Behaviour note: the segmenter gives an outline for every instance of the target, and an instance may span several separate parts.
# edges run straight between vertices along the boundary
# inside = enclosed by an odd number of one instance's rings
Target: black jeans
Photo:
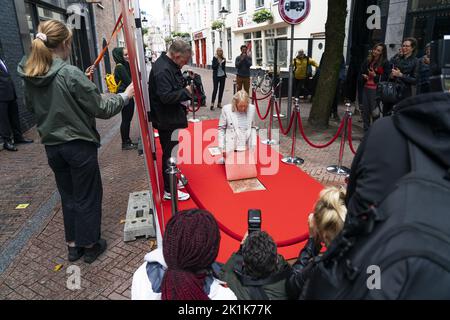
[[[123,107],[123,108],[121,112],[122,120],[120,128],[122,143],[126,143],[130,142],[130,129],[131,123],[134,113],[134,105],[135,107],[134,99],[131,99],[127,105]]]
[[[217,92],[219,90],[218,103],[221,103],[224,91],[226,77],[224,76],[222,77],[214,77],[213,79],[213,83],[214,87],[213,90],[211,103],[214,104],[216,98]]]
[[[22,133],[20,127],[18,107],[16,100],[10,101],[0,101],[0,136],[6,141],[10,141],[12,136],[16,138],[22,137]]]
[[[76,246],[83,247],[94,244],[100,239],[101,231],[102,201],[102,184],[99,166],[97,156],[98,156],[97,147],[94,143],[81,140],[75,140],[67,143],[51,146],[45,146],[49,164],[54,173],[58,190],[61,196],[66,241],[69,242],[75,241]]]
[[[170,178],[166,171],[169,167],[168,165],[168,161],[171,156],[176,157],[177,153],[178,139],[178,130],[158,130],[160,143],[163,151],[162,158],[162,172],[164,183],[164,190],[170,193]],[[174,139],[172,141],[172,134]]]
[[[294,77],[294,84],[293,97],[306,96],[310,94],[310,93],[307,87],[308,81],[308,79],[295,79]]]

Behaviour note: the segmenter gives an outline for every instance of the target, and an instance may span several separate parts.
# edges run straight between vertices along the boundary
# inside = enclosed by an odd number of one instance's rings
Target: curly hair
[[[245,273],[255,279],[262,279],[267,277],[277,271],[277,247],[272,237],[264,231],[256,231],[249,234],[242,247],[242,253],[244,264],[244,269]]]

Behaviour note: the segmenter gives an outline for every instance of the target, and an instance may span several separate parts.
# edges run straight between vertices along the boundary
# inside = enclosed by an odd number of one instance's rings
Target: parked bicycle
[[[255,70],[255,74],[252,79],[252,83],[257,92],[260,91],[262,95],[267,95],[271,90],[273,82],[273,72],[268,69],[265,70],[261,68],[256,68]]]

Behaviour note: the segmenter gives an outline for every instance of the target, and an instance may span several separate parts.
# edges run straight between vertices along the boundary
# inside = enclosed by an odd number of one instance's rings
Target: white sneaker
[[[178,182],[177,188],[180,189],[186,188],[185,187],[185,186],[180,179]]]
[[[191,196],[187,193],[183,192],[179,190],[178,191],[178,200],[181,201],[185,201],[189,199],[190,197]],[[164,194],[164,199],[167,200],[171,200],[171,195],[170,193],[165,191]]]

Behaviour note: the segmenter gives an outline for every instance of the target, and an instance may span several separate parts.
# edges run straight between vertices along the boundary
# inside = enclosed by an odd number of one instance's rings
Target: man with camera
[[[235,62],[235,66],[237,70],[236,82],[237,86],[237,91],[240,91],[244,86],[244,90],[250,95],[250,68],[252,64],[252,60],[248,53],[248,48],[245,44],[240,47],[241,55],[237,56]]]
[[[277,248],[276,244],[270,235],[261,230],[261,211],[250,209],[248,212],[248,222],[249,228],[241,243],[240,249],[230,257],[226,264],[222,267],[221,280],[227,282],[228,286],[235,294],[239,300],[284,300],[288,299],[286,291],[286,281],[291,273],[291,268],[282,256],[277,253]]]
[[[192,53],[190,46],[185,42],[181,40],[174,40],[169,49],[167,54],[163,52],[154,64],[150,73],[149,82],[149,92],[151,107],[151,120],[154,127],[158,130],[160,143],[163,151],[162,160],[162,173],[164,181],[164,199],[171,200],[169,174],[165,172],[168,168],[168,160],[173,154],[176,159],[178,140],[178,129],[187,128],[187,109],[191,100],[192,93],[191,86],[187,84],[181,72],[181,68],[188,63],[191,57]],[[182,201],[190,199],[189,194],[178,190],[178,200]]]

